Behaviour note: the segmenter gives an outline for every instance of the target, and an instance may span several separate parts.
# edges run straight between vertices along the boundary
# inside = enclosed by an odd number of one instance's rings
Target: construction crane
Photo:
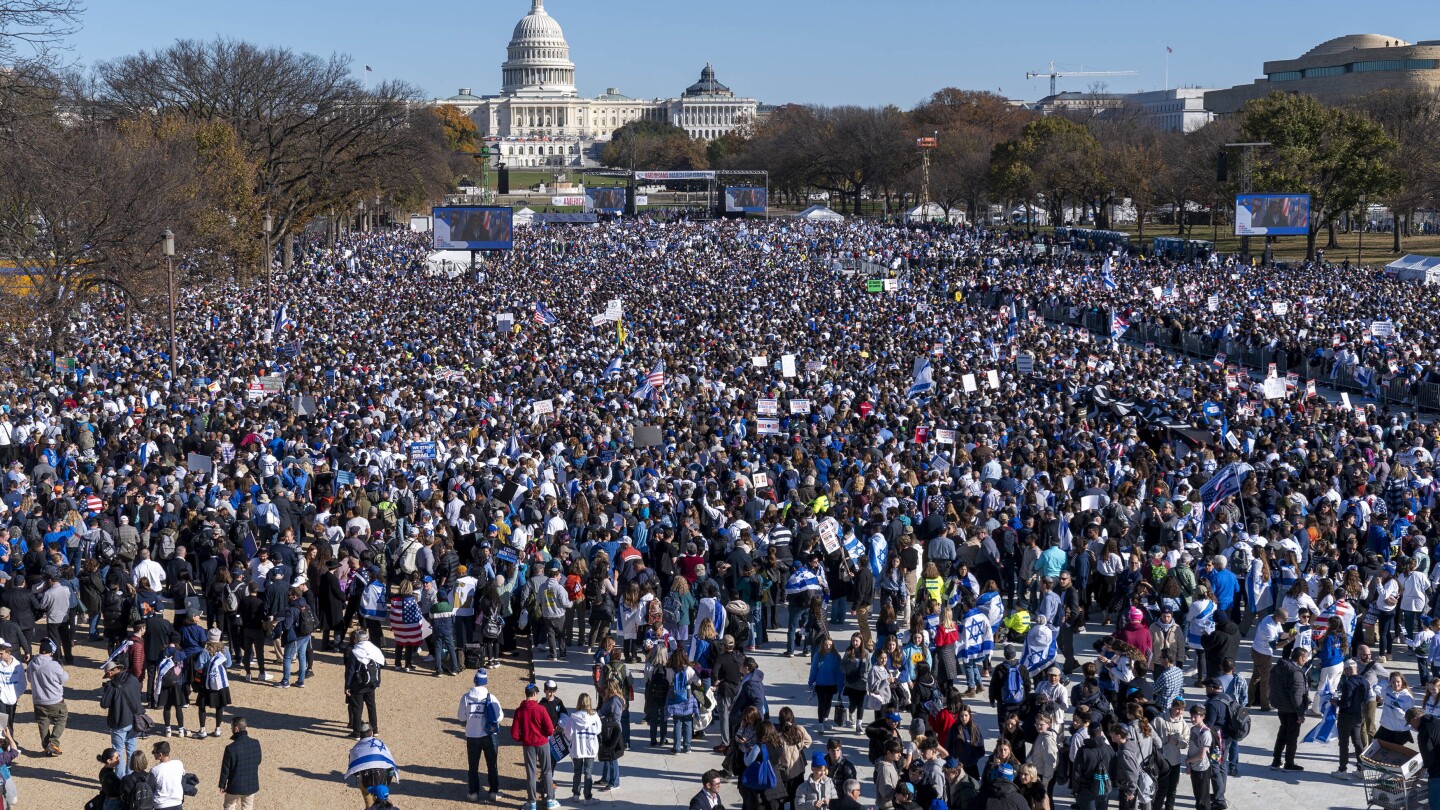
[[[1057,95],[1057,79],[1061,77],[1072,77],[1127,76],[1134,76],[1139,74],[1135,71],[1056,71],[1055,64],[1052,60],[1049,64],[1049,70],[1041,72],[1026,72],[1026,78],[1031,79],[1048,75],[1050,83],[1050,96]]]

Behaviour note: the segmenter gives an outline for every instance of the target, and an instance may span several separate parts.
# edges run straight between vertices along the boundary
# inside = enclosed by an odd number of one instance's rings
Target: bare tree
[[[426,114],[417,90],[401,82],[384,82],[367,90],[354,77],[350,58],[336,54],[327,58],[225,39],[206,42],[183,40],[159,52],[133,55],[98,66],[98,105],[121,118],[175,113],[191,121],[221,121],[232,127],[256,168],[256,189],[275,218],[276,233],[284,240],[286,266],[290,260],[290,239],[312,218],[350,209],[359,200],[389,193],[380,181],[397,173],[396,163],[434,160],[434,155],[418,154],[417,149],[444,148],[443,136],[436,145],[416,141],[417,118]]]

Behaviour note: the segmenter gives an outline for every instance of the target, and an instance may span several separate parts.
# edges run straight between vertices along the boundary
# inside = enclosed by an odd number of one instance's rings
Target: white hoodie
[[[491,695],[486,687],[476,685],[460,698],[456,719],[466,724],[466,738],[479,738],[489,736],[486,719],[486,703],[493,703],[497,711],[497,724],[503,721],[503,709],[498,700]]]
[[[352,651],[356,659],[363,664],[374,663],[383,667],[385,663],[384,653],[373,643],[367,640],[359,643],[352,647]]]
[[[560,720],[571,746],[571,756],[577,759],[593,759],[598,757],[598,736],[602,727],[597,713],[575,711],[567,714]]]

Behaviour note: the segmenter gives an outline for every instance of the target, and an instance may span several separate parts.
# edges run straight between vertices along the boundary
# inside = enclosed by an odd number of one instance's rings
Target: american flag
[[[86,499],[86,509],[92,513],[100,513],[103,509],[103,502],[98,496],[91,494]]]
[[[558,320],[548,309],[542,302],[537,301],[535,307],[532,319],[536,324],[545,325],[550,325],[555,324]]]
[[[645,383],[652,388],[657,389],[664,388],[666,383],[665,372],[665,364],[662,358],[657,364],[645,377]]]
[[[417,600],[413,596],[407,597],[393,597],[390,603],[389,620],[395,643],[399,645],[418,645],[424,640],[423,619]]]

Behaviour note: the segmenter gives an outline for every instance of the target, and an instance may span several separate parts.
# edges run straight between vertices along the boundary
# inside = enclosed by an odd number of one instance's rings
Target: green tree
[[[1397,178],[1390,194],[1383,198],[1394,215],[1392,253],[1402,253],[1402,239],[1417,208],[1434,206],[1440,199],[1440,149],[1436,148],[1435,133],[1440,132],[1440,92],[1432,89],[1386,90],[1357,99],[1356,106],[1379,124],[1398,143],[1398,153],[1394,162]]]
[[[602,152],[602,163],[608,166],[636,170],[701,170],[709,167],[704,143],[690,137],[685,130],[668,122],[640,119],[629,123],[616,130]]]
[[[1271,143],[1269,147],[1256,151],[1253,181],[1256,190],[1280,193],[1308,193],[1312,199],[1307,241],[1307,257],[1313,260],[1319,228],[1330,227],[1343,212],[1355,210],[1365,196],[1377,197],[1393,191],[1400,179],[1393,162],[1399,145],[1380,125],[1362,113],[1348,108],[1328,107],[1309,95],[1276,93],[1247,103],[1242,111],[1241,133],[1246,141]]]
[[[1011,200],[1034,202],[1037,197],[1043,197],[1044,208],[1049,212],[1052,224],[1063,223],[1067,201],[1084,202],[1094,198],[1103,184],[1100,145],[1084,125],[1060,116],[1049,116],[1026,124],[1016,139],[999,144],[992,153],[990,177],[992,187],[1003,192]]]

